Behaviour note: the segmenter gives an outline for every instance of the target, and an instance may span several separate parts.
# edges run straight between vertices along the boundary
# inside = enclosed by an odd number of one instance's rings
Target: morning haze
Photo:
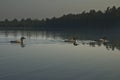
[[[102,10],[104,11],[109,5],[111,7],[115,5],[117,8],[120,4],[120,0],[0,0],[0,20],[2,20],[6,19],[6,18],[11,20],[12,19],[16,18],[18,19],[25,18],[40,19],[48,17],[49,18],[54,16],[57,17],[62,16],[64,14],[73,13],[77,14],[75,13],[80,13],[85,10],[88,11],[91,9]]]

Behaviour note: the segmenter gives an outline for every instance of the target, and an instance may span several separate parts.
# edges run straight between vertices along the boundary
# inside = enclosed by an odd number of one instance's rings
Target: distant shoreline
[[[10,21],[7,19],[3,20],[5,21],[0,21],[0,29],[11,30],[9,29],[17,30],[21,29],[19,30],[82,30],[86,29],[90,30],[94,29],[93,30],[99,29],[103,30],[101,29],[107,29],[111,28],[109,29],[117,28],[120,24],[120,7],[116,8],[114,5],[112,8],[108,7],[104,12],[100,11],[90,10],[90,12],[87,12],[85,11],[80,14],[73,14],[63,15],[63,16],[58,18],[54,17],[50,19],[48,18],[40,20],[37,19],[33,20],[31,18],[25,19],[21,19],[20,21],[16,19],[15,19],[11,21]]]

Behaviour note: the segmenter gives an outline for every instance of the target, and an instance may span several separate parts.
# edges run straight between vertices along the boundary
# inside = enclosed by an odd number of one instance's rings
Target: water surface
[[[120,53],[119,36],[116,37],[115,40],[111,40],[114,38],[108,37],[111,41],[108,43],[97,43],[93,41],[96,39],[104,35],[96,34],[82,34],[79,32],[72,32],[74,33],[66,32],[60,32],[32,31],[0,31],[0,80],[119,80],[120,78]],[[26,39],[24,42],[24,46],[20,44],[12,44],[8,41],[19,39],[22,36],[26,37]],[[78,38],[77,43],[80,45],[74,46],[73,43],[67,43],[63,41],[70,38],[74,36]]]

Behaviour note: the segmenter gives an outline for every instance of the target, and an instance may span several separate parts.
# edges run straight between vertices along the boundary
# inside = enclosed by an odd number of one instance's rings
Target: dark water
[[[109,33],[88,33],[74,32],[54,31],[0,31],[0,80],[120,80],[120,36],[116,34],[118,34],[119,33],[114,33],[114,35]],[[26,38],[23,45],[19,44],[12,44],[8,41],[20,39],[19,38],[22,36],[26,37]],[[75,37],[77,38],[77,46],[73,45],[73,43],[68,43],[63,41],[70,38]],[[94,41],[104,36],[106,36],[109,41],[109,42],[104,43]]]

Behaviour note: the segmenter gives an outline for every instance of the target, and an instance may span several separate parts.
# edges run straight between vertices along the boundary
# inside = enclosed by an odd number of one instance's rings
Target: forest
[[[120,7],[117,7],[117,9],[114,5],[113,7],[106,7],[108,8],[104,11],[99,10],[97,11],[93,9],[94,10],[87,11],[89,12],[83,11],[82,13],[78,14],[70,14],[64,15],[60,17],[57,18],[57,17],[48,18],[39,20],[40,19],[32,19],[30,18],[18,20],[16,19],[11,20],[5,19],[4,21],[0,21],[0,29],[17,29],[19,30],[24,29],[28,30],[27,29],[35,30],[33,29],[38,30],[55,30],[60,29],[67,30],[67,29],[71,30],[76,29],[74,30],[87,29],[105,29],[110,28],[112,29],[116,27],[119,27],[120,23]]]

